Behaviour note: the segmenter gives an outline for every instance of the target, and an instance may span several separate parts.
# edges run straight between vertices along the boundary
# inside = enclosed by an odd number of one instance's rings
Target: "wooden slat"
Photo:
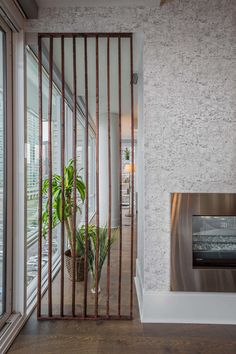
[[[73,233],[72,237],[73,241],[73,252],[72,256],[73,258],[72,281],[72,315],[75,316],[75,278],[76,256],[76,212],[77,204],[76,197],[77,199],[76,186],[76,171],[77,167],[76,158],[76,148],[77,126],[77,91],[76,84],[77,86],[76,59],[76,39],[77,38],[73,37],[73,160],[74,164],[73,185]]]
[[[99,284],[98,275],[99,253],[99,216],[100,218],[99,211],[99,43],[98,36],[96,36],[96,251],[95,268],[96,266],[95,274],[96,278],[95,293],[95,316],[97,319],[98,315],[98,288]]]
[[[101,38],[105,38],[109,36],[111,38],[115,38],[119,37],[126,38],[130,38],[132,35],[132,33],[128,32],[118,33],[114,32],[102,33],[96,33],[92,32],[84,33],[79,33],[71,32],[61,33],[57,32],[59,33],[38,33],[39,37],[49,37],[53,36],[55,38],[59,38],[63,35],[66,38],[70,38],[74,37],[78,38],[80,37],[85,38],[97,38],[95,37]]]
[[[37,294],[37,317],[39,318],[41,315],[41,289],[42,267],[42,177],[43,179],[42,172],[42,132],[43,128],[42,105],[42,47],[41,38],[38,38],[38,72],[39,94],[38,92],[39,106],[39,184],[38,207],[38,282],[37,287],[38,285]]]
[[[48,111],[48,177],[49,181],[48,196],[49,222],[48,223],[48,313],[49,317],[52,316],[52,101],[53,79],[53,37],[50,37],[49,42],[50,40],[49,47],[49,88]]]
[[[131,184],[131,245],[130,266],[130,317],[134,316],[133,315],[133,277],[134,273],[133,269],[134,265],[134,103],[133,82],[133,39],[131,36],[130,41],[130,75],[131,97],[131,161],[132,165]]]
[[[85,155],[86,153],[85,160],[85,174],[86,172],[85,180],[86,186],[85,209],[85,252],[84,273],[84,301],[83,314],[85,318],[87,315],[87,293],[88,271],[88,233],[89,211],[89,127],[88,104],[88,69],[87,46],[87,36],[84,39],[84,54],[85,76],[85,120],[86,118],[85,125]]]
[[[64,174],[65,158],[65,89],[64,66],[64,38],[62,35],[61,40],[61,70],[62,90],[61,123],[61,166],[62,188],[62,211],[61,234],[61,277],[60,282],[61,288],[60,295],[61,293],[60,302],[60,314],[63,318],[64,312],[64,257],[65,235],[65,221],[64,216],[65,200],[64,196],[65,192]]]
[[[110,320],[114,321],[121,320],[131,320],[132,318],[128,315],[118,316],[114,315],[110,315],[109,318],[106,316],[99,316],[95,317],[94,315],[87,315],[86,317],[80,316],[82,317],[76,316],[77,317],[69,316],[65,316],[63,317],[54,315],[53,317],[43,316],[38,319],[42,321],[55,320],[66,320],[64,321],[71,320],[81,321],[86,320],[90,321],[105,320]]]
[[[111,205],[112,201],[111,188],[111,138],[110,117],[110,39],[108,35],[107,40],[107,108],[108,132],[107,130],[108,138],[108,152],[107,150],[108,158],[108,243],[110,243],[111,239]],[[108,248],[107,263],[107,286],[106,313],[107,317],[109,317],[109,313],[110,291],[110,247]]]
[[[118,42],[118,98],[119,120],[119,159],[118,163],[119,167],[119,171],[120,193],[120,225],[119,246],[119,268],[118,289],[118,316],[122,315],[121,314],[121,296],[122,274],[122,222],[123,224],[122,215],[122,146],[121,125],[121,117],[122,111],[121,107],[122,102],[121,91],[121,38],[119,35]]]

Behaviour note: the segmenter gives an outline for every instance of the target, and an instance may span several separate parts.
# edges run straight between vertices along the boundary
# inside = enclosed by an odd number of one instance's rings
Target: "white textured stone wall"
[[[128,31],[144,33],[144,140],[145,182],[144,191],[145,211],[142,215],[144,219],[145,256],[144,269],[144,286],[146,290],[168,290],[170,282],[170,192],[236,192],[236,0],[172,0],[161,8],[159,6],[150,8],[132,7],[113,8],[105,7],[45,9],[41,10],[39,19],[26,22],[26,30],[30,32],[65,31],[92,32]]]

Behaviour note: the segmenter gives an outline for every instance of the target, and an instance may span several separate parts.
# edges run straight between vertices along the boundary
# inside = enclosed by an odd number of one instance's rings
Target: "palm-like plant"
[[[85,225],[81,226],[76,232],[76,239],[74,245],[73,236],[73,224],[74,198],[73,194],[74,184],[74,163],[71,159],[68,164],[64,169],[64,221],[71,254],[75,254],[77,258],[83,258],[85,253],[85,238],[86,236]],[[62,206],[62,176],[53,173],[52,180],[52,228],[55,228],[62,220],[63,213]],[[115,239],[114,231],[109,240],[107,226],[99,228],[98,237],[99,235],[99,243],[98,276],[98,281],[100,280],[102,269],[109,250]],[[91,273],[95,285],[96,277],[96,253],[97,231],[97,226],[90,224],[88,226],[88,269]],[[48,198],[49,180],[47,177],[43,182],[42,191],[45,201],[42,217],[43,235],[45,238],[48,230],[49,216],[49,202]],[[85,199],[86,187],[80,175],[76,172],[76,187],[77,193],[76,210],[81,213],[80,204],[84,202]]]
[[[100,280],[103,266],[109,250],[114,242],[116,238],[116,232],[113,231],[111,236],[109,240],[108,234],[108,230],[107,226],[103,227],[100,227],[99,230],[98,234],[99,238],[99,248],[98,267],[97,271],[98,283]],[[88,261],[89,265],[89,269],[91,272],[93,279],[93,286],[92,291],[94,291],[96,284],[96,253],[97,235],[96,230],[98,229],[93,224],[92,228],[92,232],[90,233],[89,244]]]
[[[86,240],[85,242],[86,234],[85,225],[82,225],[76,233],[76,252],[80,258],[82,256],[85,254],[85,248]],[[90,255],[91,249],[91,243],[90,239],[96,237],[96,229],[95,225],[88,224],[88,252]]]
[[[76,257],[79,253],[78,247],[74,244],[72,234],[73,236],[73,213],[74,199],[73,195],[74,183],[74,162],[72,158],[68,164],[68,165],[64,167],[64,218],[66,230],[71,252],[71,254],[74,254],[74,249],[76,252]],[[58,223],[62,222],[63,213],[62,206],[62,176],[57,174],[53,174],[52,179],[52,228],[56,227]],[[84,202],[85,198],[86,187],[79,173],[78,174],[76,170],[76,191],[77,189],[76,211],[79,211],[81,214],[80,204]],[[45,238],[48,230],[49,216],[49,201],[47,197],[42,216],[43,231],[43,235]],[[46,178],[43,183],[42,190],[43,196],[46,197],[48,196],[49,184],[49,180],[50,179]]]

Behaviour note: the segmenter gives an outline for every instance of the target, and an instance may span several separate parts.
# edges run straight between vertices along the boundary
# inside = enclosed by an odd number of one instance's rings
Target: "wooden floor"
[[[19,335],[9,352],[16,354],[121,354],[218,354],[236,354],[236,326],[184,325],[156,324],[140,324],[138,317],[132,321],[111,321],[95,322],[89,321],[79,322],[71,321],[39,322],[32,316]]]
[[[37,321],[35,312],[31,317],[11,347],[8,353],[21,354],[141,354],[236,354],[236,326],[206,325],[149,324],[141,324],[139,320],[137,301],[135,296],[134,307],[134,321]],[[124,217],[124,241],[123,294],[122,311],[128,312],[130,282],[129,281],[129,267],[130,253],[128,252],[130,243],[129,237],[129,229],[130,219]],[[112,258],[114,260],[111,273],[112,277],[111,286],[113,290],[111,298],[111,311],[115,313],[117,309],[117,263],[118,261],[116,245],[113,250],[114,254]],[[105,309],[105,299],[104,292],[106,276],[105,270],[101,284],[102,292],[99,298],[99,309],[102,314]],[[59,300],[58,283],[59,276],[54,283],[54,312],[58,311]],[[70,284],[67,280],[66,288],[67,292],[66,298],[69,304],[71,300],[70,293]],[[81,283],[77,288],[78,304],[80,304],[81,298]],[[89,294],[90,310],[94,311],[93,298]],[[47,308],[47,295],[43,300],[44,307]]]

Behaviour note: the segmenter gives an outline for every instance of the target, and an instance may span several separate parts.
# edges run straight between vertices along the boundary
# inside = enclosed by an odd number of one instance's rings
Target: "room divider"
[[[122,127],[123,111],[122,106],[123,96],[122,89],[129,86],[131,162],[134,166],[134,103],[133,80],[133,38],[131,33],[38,33],[38,71],[39,93],[38,97],[39,113],[39,190],[38,213],[38,280],[37,317],[41,320],[64,320],[133,319],[133,287],[134,265],[135,219],[134,168],[131,172],[131,213],[128,236],[124,241],[122,226],[124,215],[122,215]],[[113,137],[111,133],[111,106],[117,105],[118,129],[118,161],[116,161],[119,178],[119,223],[115,229],[112,224],[112,164],[111,144]],[[60,150],[52,151],[53,132],[52,127],[52,91],[54,83],[57,75],[57,88],[61,94],[60,125]],[[90,218],[89,193],[90,174],[89,131],[93,127],[95,135],[95,213],[91,222]],[[101,170],[99,166],[101,159],[106,159],[108,180],[107,225],[101,224],[100,216],[101,208],[100,198]],[[78,115],[82,115],[85,127],[84,146],[84,182],[78,175]],[[55,227],[61,238],[60,251],[60,271],[53,275],[53,231]],[[80,247],[84,247],[83,262],[83,281],[79,283],[77,278],[78,256],[78,229],[84,230]],[[46,240],[48,247],[48,256],[46,282],[47,289],[44,297],[43,290],[44,283],[42,245]],[[71,281],[66,276],[65,248],[69,239],[71,243]],[[105,105],[105,126],[107,138],[106,150],[101,147],[100,135],[101,131],[100,116],[104,114],[104,109]],[[71,134],[68,139],[67,123],[65,117],[66,105],[70,105],[73,113]],[[106,271],[105,289],[100,293],[101,262],[105,262]],[[129,55],[129,64],[122,62],[122,40]],[[90,293],[88,288],[92,267],[94,271],[94,294]],[[66,150],[70,144],[72,153],[69,170],[65,169],[67,156]],[[55,156],[60,160],[60,172],[55,174],[53,167]],[[101,242],[105,242],[101,235],[105,227],[107,231],[107,238],[104,256]],[[42,73],[44,69],[48,75],[48,87],[44,88]],[[68,202],[67,178],[71,178],[71,197]],[[71,64],[64,58],[69,55],[67,43],[71,43]],[[85,189],[84,197],[80,192],[80,183],[84,183]],[[78,220],[79,211],[79,207],[84,210],[84,217]],[[124,251],[129,262],[122,264]],[[122,292],[122,286],[126,287],[129,281],[129,291]],[[71,234],[68,234],[67,222],[71,223]],[[91,48],[91,54],[88,61],[88,44]],[[47,137],[47,147],[45,143],[45,133]],[[94,98],[94,117],[92,103]],[[67,82],[71,76],[71,85]],[[78,198],[83,205],[79,206]],[[65,174],[71,172],[70,177]],[[58,193],[54,189],[58,186]],[[106,257],[106,262],[101,258]]]

